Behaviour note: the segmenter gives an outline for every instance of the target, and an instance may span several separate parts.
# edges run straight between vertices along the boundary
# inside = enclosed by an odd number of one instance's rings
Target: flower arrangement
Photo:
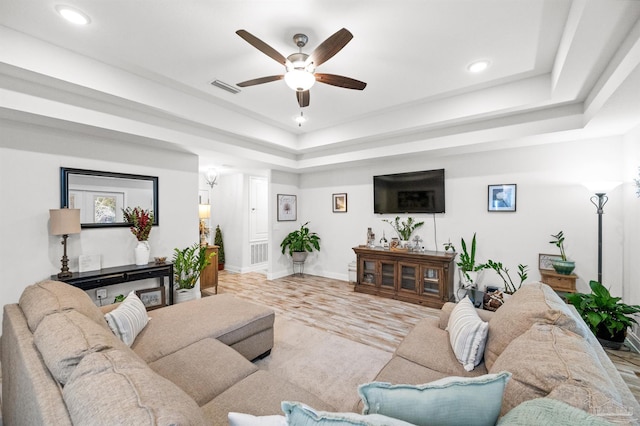
[[[147,241],[153,224],[154,218],[153,211],[143,209],[139,207],[132,208],[128,206],[123,212],[126,222],[131,224],[133,226],[130,227],[131,233],[135,235],[138,241]]]

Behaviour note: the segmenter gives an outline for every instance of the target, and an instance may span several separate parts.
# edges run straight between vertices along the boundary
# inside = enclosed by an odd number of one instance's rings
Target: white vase
[[[459,270],[460,280],[460,284],[462,288],[467,288],[465,289],[473,288],[477,288],[479,272],[473,271],[467,271],[466,273],[460,269]]]
[[[146,265],[149,263],[150,253],[150,247],[148,241],[138,241],[138,242],[134,250],[135,254],[135,265]]]
[[[197,289],[194,288],[190,289],[180,289],[176,290],[176,303],[181,303],[196,299],[196,290]]]

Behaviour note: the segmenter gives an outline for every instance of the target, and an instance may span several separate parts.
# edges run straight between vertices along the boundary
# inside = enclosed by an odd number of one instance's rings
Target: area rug
[[[275,336],[274,346],[271,355],[255,363],[259,368],[273,373],[310,392],[340,411],[354,411],[359,400],[357,389],[359,384],[372,381],[385,364],[391,359],[392,353],[378,349],[331,334],[327,332],[306,326],[299,322],[276,315],[274,329]]]

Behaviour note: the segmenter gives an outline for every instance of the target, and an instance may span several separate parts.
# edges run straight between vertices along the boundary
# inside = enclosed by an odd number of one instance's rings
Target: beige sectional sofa
[[[269,353],[273,345],[274,311],[227,295],[219,295],[147,312],[150,320],[129,348],[114,335],[104,319],[105,310],[96,307],[84,291],[60,282],[48,281],[27,287],[18,303],[4,306],[2,345],[2,420],[5,425],[126,424],[226,424],[229,410],[263,415],[280,413],[281,400],[296,400],[325,409],[332,408],[309,392],[257,368],[250,360]]]
[[[375,380],[393,383],[420,384],[451,376],[476,376],[503,371],[510,371],[513,375],[505,390],[502,407],[502,416],[523,402],[536,398],[550,398],[561,401],[610,421],[623,424],[638,424],[640,406],[605,352],[572,306],[565,304],[551,288],[541,282],[524,285],[495,312],[476,310],[480,317],[490,325],[484,353],[484,361],[470,372],[465,370],[452,351],[447,328],[450,314],[456,305],[450,302],[443,306],[439,319],[427,318],[418,323],[397,349],[393,357],[377,376]]]

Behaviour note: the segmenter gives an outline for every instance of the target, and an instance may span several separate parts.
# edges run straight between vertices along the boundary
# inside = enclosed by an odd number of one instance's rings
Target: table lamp
[[[67,278],[72,276],[72,274],[69,270],[68,266],[67,247],[67,239],[70,234],[77,234],[81,232],[80,217],[80,209],[72,209],[65,208],[61,209],[50,209],[50,235],[61,235],[63,238],[61,243],[64,247],[64,253],[61,260],[62,264],[61,272],[57,274],[58,278]]]
[[[211,206],[208,204],[199,204],[199,215],[200,223],[199,227],[200,233],[200,243],[202,247],[208,245],[206,238],[209,233],[209,229],[206,225],[205,220],[210,218],[210,212]]]

